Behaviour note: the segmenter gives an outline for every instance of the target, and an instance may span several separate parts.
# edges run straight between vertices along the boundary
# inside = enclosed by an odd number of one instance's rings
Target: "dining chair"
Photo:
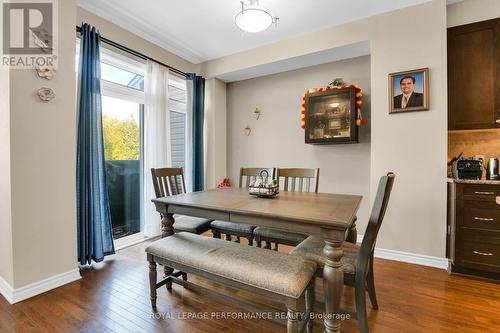
[[[314,169],[298,168],[278,168],[277,173],[277,178],[280,185],[280,190],[284,191],[299,192],[318,192],[319,182],[319,168]],[[257,227],[254,231],[254,236],[257,247],[261,247],[264,240],[265,244],[265,248],[271,249],[272,242],[274,244],[274,250],[278,251],[278,244],[296,246],[307,238],[308,235],[263,227]]]
[[[151,171],[153,182],[154,191],[157,198],[186,193],[183,169],[181,168],[152,168]],[[210,229],[210,223],[212,220],[202,218],[179,215],[175,215],[175,221],[173,225],[174,232],[187,232],[197,234],[202,234]]]
[[[214,239],[215,238],[220,238],[223,233],[226,240],[231,241],[233,236],[236,236],[236,242],[240,242],[240,238],[243,237],[247,239],[250,246],[253,246],[253,232],[256,226],[217,220],[210,223]],[[261,177],[262,170],[267,172],[267,178],[263,180],[268,183],[275,178],[276,172],[276,168],[240,168],[239,183],[239,188],[247,188],[254,182]]]
[[[380,229],[388,204],[395,177],[394,173],[390,172],[380,179],[377,192],[368,224],[362,242],[360,246],[349,242],[344,242],[342,247],[344,255],[342,259],[343,263],[344,279],[344,284],[355,288],[355,298],[356,310],[355,317],[358,321],[361,333],[368,333],[368,326],[365,293],[367,291],[373,308],[378,310],[378,304],[376,296],[374,280],[373,261],[374,251],[378,233]],[[318,236],[309,236],[306,240],[297,246],[291,253],[297,255],[316,261],[319,268],[317,274],[322,277],[324,264],[326,259],[323,254],[324,243],[324,239]]]

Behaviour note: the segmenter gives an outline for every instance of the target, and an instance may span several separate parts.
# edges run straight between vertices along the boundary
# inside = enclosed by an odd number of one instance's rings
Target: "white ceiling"
[[[79,6],[190,61],[194,63],[198,63],[254,48],[298,35],[315,31],[397,9],[422,3],[429,0],[282,0],[260,0],[260,4],[268,9],[280,19],[278,25],[258,34],[243,33],[233,24],[233,16],[241,7],[239,0],[142,0],[76,0]]]
[[[370,42],[368,41],[361,42],[330,49],[323,51],[296,57],[256,66],[233,72],[225,73],[216,77],[219,79],[226,82],[233,82],[273,74],[326,63],[346,59],[368,55],[370,54]]]

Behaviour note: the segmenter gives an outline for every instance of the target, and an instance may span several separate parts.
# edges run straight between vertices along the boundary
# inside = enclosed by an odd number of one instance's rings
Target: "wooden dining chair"
[[[290,168],[279,168],[277,171],[277,178],[280,185],[280,191],[303,192],[318,192],[319,182],[319,173],[320,169]],[[274,250],[278,251],[278,244],[296,246],[307,238],[308,235],[263,227],[257,227],[254,231],[254,236],[257,247],[261,247],[264,240],[265,244],[265,248],[271,249],[273,242],[274,244]]]
[[[220,238],[223,233],[226,240],[231,241],[233,236],[236,236],[236,242],[240,242],[240,238],[243,237],[247,239],[250,246],[253,246],[253,232],[256,226],[217,220],[210,223],[214,239],[215,238]],[[248,188],[255,180],[260,178],[262,171],[266,171],[268,176],[264,181],[269,182],[275,178],[276,172],[276,168],[240,168],[239,183],[239,188]]]
[[[153,182],[154,191],[157,198],[186,193],[184,177],[182,168],[157,168],[159,169],[152,168],[151,171]],[[201,234],[209,230],[211,220],[195,217],[176,215],[173,227],[175,232],[187,232],[197,234]]]
[[[373,261],[374,251],[377,238],[388,204],[395,177],[394,173],[390,172],[386,175],[381,177],[372,210],[362,242],[360,246],[349,242],[344,242],[342,247],[344,255],[342,259],[343,263],[344,279],[344,284],[355,288],[355,296],[356,312],[354,316],[358,321],[361,333],[368,333],[368,326],[365,294],[367,291],[373,308],[378,310],[378,304],[376,296],[374,280]],[[318,236],[309,236],[306,240],[297,246],[291,253],[297,255],[316,261],[318,264],[318,275],[322,278],[325,259],[323,252],[325,244],[324,239]]]

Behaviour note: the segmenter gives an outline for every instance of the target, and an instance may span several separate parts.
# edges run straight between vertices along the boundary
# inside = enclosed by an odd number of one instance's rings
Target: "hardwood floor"
[[[163,287],[158,292],[158,311],[176,319],[154,318],[150,309],[148,279],[148,268],[144,251],[147,244],[143,243],[120,251],[103,262],[81,270],[82,280],[67,285],[11,306],[4,298],[0,296],[0,332],[206,332],[286,332],[285,326],[270,320],[231,319],[178,319],[196,314],[210,317],[212,313],[222,315],[226,313],[244,311],[220,299],[214,299],[175,285],[171,294]],[[375,278],[380,310],[369,310],[370,332],[500,332],[500,284],[447,275],[443,270],[379,259],[375,259]],[[343,332],[359,332],[356,320],[350,319],[343,322]],[[352,289],[346,287],[343,307],[352,308],[354,296]],[[257,302],[265,302],[245,293],[225,289],[228,293]],[[189,280],[218,289],[225,288],[197,279],[190,274]],[[316,320],[314,332],[322,332],[322,320]],[[316,292],[319,298],[322,292],[321,281],[317,282]]]

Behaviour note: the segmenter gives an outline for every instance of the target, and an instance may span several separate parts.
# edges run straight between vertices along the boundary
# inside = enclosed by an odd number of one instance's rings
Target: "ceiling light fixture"
[[[238,28],[244,31],[253,33],[263,31],[270,27],[273,24],[277,25],[278,17],[273,16],[269,11],[259,6],[259,0],[249,0],[248,5],[247,5],[242,1],[240,1],[241,5],[241,11],[237,12],[234,17],[234,21]]]

